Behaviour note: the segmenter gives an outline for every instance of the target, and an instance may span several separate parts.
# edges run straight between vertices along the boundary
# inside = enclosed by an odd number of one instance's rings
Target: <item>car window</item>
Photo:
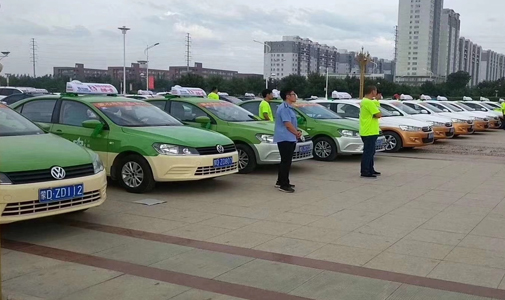
[[[432,106],[433,106],[442,111],[443,112],[445,112],[449,110],[445,107],[439,104],[431,103],[428,104]]]
[[[3,96],[8,96],[12,95],[14,90],[12,89],[11,89],[4,88],[0,89],[0,95]]]
[[[395,112],[400,113],[397,109],[389,105],[381,103],[380,105],[382,109],[384,109],[392,113]]]
[[[22,94],[22,92],[16,89],[11,89],[11,95],[18,94]]]
[[[31,122],[11,109],[4,105],[0,104],[0,137],[5,136],[17,136],[24,135],[45,134],[41,129]]]
[[[7,97],[1,100],[4,102],[8,105],[10,105],[19,101],[27,97],[23,94],[15,94],[17,95],[12,95]]]
[[[182,124],[170,115],[147,102],[132,99],[129,101],[116,101],[112,102],[93,103],[93,105],[109,118],[111,121],[120,126],[131,127],[145,127],[168,126],[182,126]]]
[[[336,113],[342,116],[342,117],[351,118],[359,118],[360,109],[357,107],[353,105],[348,104],[344,104],[338,103],[336,106]]]
[[[259,106],[260,102],[249,102],[251,103],[246,103],[240,106],[251,113],[255,115],[259,115]],[[273,113],[273,108],[272,111]]]
[[[199,108],[191,104],[177,101],[171,102],[170,114],[175,117],[182,121],[187,122],[194,122],[197,117],[205,116],[211,118],[206,112]]]
[[[163,110],[165,110],[166,103],[167,101],[162,100],[160,101],[150,101],[148,102],[155,106]]]
[[[250,112],[238,106],[228,102],[222,101],[211,101],[213,102],[199,103],[199,106],[204,108],[209,111],[215,116],[220,119],[229,122],[243,122],[258,121],[258,118],[256,117]]]
[[[99,117],[94,113],[92,109],[85,105],[84,104],[72,101],[63,101],[61,107],[59,121],[60,124],[74,126],[82,126],[83,121],[92,120],[99,120]]]
[[[317,119],[339,119],[343,118],[341,116],[326,108],[316,103],[307,103],[301,102],[303,103],[295,103],[294,105],[297,109],[301,111],[306,115],[312,118]]]
[[[51,121],[55,105],[57,100],[38,100],[32,101],[24,104],[21,112],[23,116],[24,116],[34,122],[39,122],[50,123]]]

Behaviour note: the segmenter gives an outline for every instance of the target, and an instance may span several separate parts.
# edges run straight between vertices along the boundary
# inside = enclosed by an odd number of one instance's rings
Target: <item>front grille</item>
[[[468,132],[471,132],[469,133],[474,132],[474,130],[473,126],[468,128]]]
[[[422,127],[422,131],[424,132],[428,132],[432,131],[432,128],[430,127]]]
[[[473,124],[473,121],[471,120],[467,120],[467,124]]]
[[[434,138],[426,138],[422,139],[423,143],[433,143],[434,142]]]
[[[58,179],[53,178],[51,174],[51,169],[46,169],[44,170],[29,171],[21,172],[17,172],[5,173],[6,176],[11,180],[12,184],[25,184],[41,182],[54,181]],[[76,166],[68,167],[64,167],[66,175],[64,179],[68,179],[81,177],[94,175],[94,168],[92,164],[87,164],[85,165]]]
[[[454,132],[452,130],[451,132],[447,132],[444,134],[448,137],[450,137],[454,136]]]
[[[307,136],[304,136],[305,142],[311,141],[312,139],[309,135],[305,135]]]
[[[309,158],[312,157],[312,151],[308,151],[310,152],[301,153],[303,152],[295,152],[293,155],[293,160],[301,159],[305,158]]]
[[[445,127],[452,127],[453,124],[449,122],[450,123],[445,123]]]
[[[101,200],[101,194],[99,190],[88,192],[83,195],[84,196],[62,201],[45,203],[41,203],[37,200],[33,201],[20,202],[14,203],[8,203],[5,208],[2,214],[3,217],[22,216],[29,215],[46,213],[46,212],[64,209],[81,206],[97,202]]]
[[[239,163],[235,162],[230,166],[220,168],[216,168],[212,166],[200,167],[198,167],[195,173],[195,176],[203,176],[217,174],[228,172],[232,171],[237,170],[238,164]]]
[[[205,147],[196,148],[196,149],[200,155],[213,155],[217,154],[228,153],[236,151],[236,148],[234,144],[230,144],[228,145],[223,145],[224,150],[225,151],[221,153],[217,151],[217,146]]]

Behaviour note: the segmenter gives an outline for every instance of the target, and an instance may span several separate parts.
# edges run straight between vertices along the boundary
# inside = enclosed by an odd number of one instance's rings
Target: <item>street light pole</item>
[[[258,40],[253,40],[253,42],[261,44],[268,48],[268,50],[265,54],[271,53],[271,46],[269,45],[265,42],[257,41]],[[268,89],[268,85],[270,77],[268,76],[264,76],[266,77],[265,80],[266,89]]]
[[[146,90],[149,91],[149,49],[153,48],[159,45],[159,43],[156,43],[150,46],[147,46],[146,50],[145,48],[146,58],[146,79],[147,77],[146,84]]]
[[[326,67],[326,80],[325,93],[325,97],[326,101],[328,99],[328,95],[329,81],[329,69],[330,68]]]
[[[132,30],[130,29],[125,26],[117,28],[122,31],[123,37],[123,94],[126,94],[126,35],[127,31]]]
[[[360,67],[360,86],[359,97],[361,100],[364,96],[364,89],[365,79],[366,67],[368,63],[372,60],[370,55],[368,52],[364,53],[364,48],[362,48],[361,52],[357,54],[356,59],[359,63]]]

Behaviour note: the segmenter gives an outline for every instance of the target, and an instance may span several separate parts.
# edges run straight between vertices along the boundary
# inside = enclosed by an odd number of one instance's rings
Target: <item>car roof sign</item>
[[[117,89],[113,85],[109,84],[99,83],[84,83],[76,80],[66,83],[66,92],[69,93],[79,94],[102,95],[113,95],[111,94],[117,95],[118,93]]]
[[[352,97],[349,93],[345,92],[339,92],[335,90],[335,91],[332,92],[331,97],[333,99],[352,99]]]
[[[173,95],[177,96],[194,97],[205,97],[207,96],[206,92],[202,89],[201,88],[183,87],[177,85],[173,87],[172,86],[170,93]]]

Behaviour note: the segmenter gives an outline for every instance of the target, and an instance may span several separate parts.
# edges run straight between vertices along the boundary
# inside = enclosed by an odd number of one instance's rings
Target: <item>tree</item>
[[[466,72],[462,71],[457,71],[459,72],[449,74],[447,78],[446,84],[449,91],[450,90],[460,90],[465,88],[468,84],[471,78],[470,74]]]
[[[326,77],[317,73],[312,73],[308,75],[307,82],[307,88],[306,93],[309,97],[312,96],[317,96],[319,97],[324,96],[325,92],[324,90],[326,85]]]
[[[292,89],[297,93],[300,98],[310,97],[310,95],[307,95],[307,80],[305,76],[295,75],[290,75],[288,76],[283,78],[280,82],[280,88],[281,90],[286,89]]]
[[[204,89],[206,88],[206,84],[205,79],[201,76],[189,73],[190,74],[185,74],[175,81],[175,84],[178,85],[188,87],[195,87],[199,88]]]

